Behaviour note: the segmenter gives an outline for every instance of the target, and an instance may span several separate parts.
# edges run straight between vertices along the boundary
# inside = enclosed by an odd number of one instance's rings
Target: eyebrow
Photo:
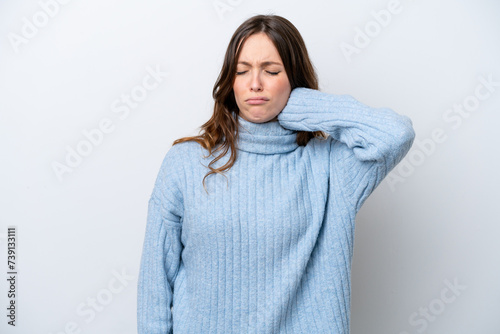
[[[272,61],[266,61],[261,63],[261,66],[276,65],[284,66],[281,63]],[[240,61],[236,64],[248,65],[246,66],[251,66],[251,64],[245,61]]]

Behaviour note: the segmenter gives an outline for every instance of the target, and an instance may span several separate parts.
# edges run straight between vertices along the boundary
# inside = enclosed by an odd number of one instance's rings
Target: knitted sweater
[[[186,142],[172,146],[164,158],[149,201],[147,223],[138,283],[137,316],[139,334],[171,333],[178,334],[219,333],[317,334],[330,333],[350,333],[351,264],[356,214],[366,199],[383,179],[409,151],[415,136],[411,120],[387,108],[372,108],[361,103],[349,95],[333,95],[306,88],[296,88],[291,92],[287,105],[278,116],[278,121],[262,123],[249,122],[237,115],[240,129],[236,162],[224,175],[212,174],[206,178],[207,194],[202,184],[203,178],[209,170],[205,168],[215,155],[204,159],[208,152],[195,142]],[[297,131],[323,131],[331,135],[326,139],[312,138],[305,147],[296,143]],[[229,152],[213,166],[217,169],[229,160]]]

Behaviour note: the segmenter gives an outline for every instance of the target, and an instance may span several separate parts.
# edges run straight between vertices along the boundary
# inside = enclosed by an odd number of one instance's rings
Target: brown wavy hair
[[[248,19],[239,26],[234,33],[227,48],[222,68],[213,89],[212,95],[215,101],[213,116],[199,128],[201,135],[181,138],[174,141],[173,145],[188,141],[196,141],[209,152],[206,158],[216,152],[223,151],[206,166],[210,170],[203,179],[203,185],[205,189],[205,178],[212,174],[217,173],[225,176],[222,172],[231,168],[236,160],[237,152],[236,140],[238,136],[238,118],[239,110],[235,100],[233,88],[237,62],[241,48],[240,48],[249,36],[262,32],[268,36],[276,48],[282,60],[292,90],[297,87],[304,87],[318,90],[318,79],[313,65],[310,59],[304,42],[298,30],[289,20],[277,15],[257,15]],[[298,131],[297,136],[297,142],[298,146],[304,146],[314,137],[327,138],[327,134],[321,131],[310,132]],[[231,154],[227,163],[219,168],[215,169],[211,166],[229,152],[231,148]]]

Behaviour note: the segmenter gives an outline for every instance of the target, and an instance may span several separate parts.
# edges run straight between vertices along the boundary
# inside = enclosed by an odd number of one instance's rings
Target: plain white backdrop
[[[500,333],[500,290],[498,189],[500,98],[500,4],[495,0],[467,1],[440,0],[278,1],[213,0],[203,1],[56,1],[6,1],[0,3],[0,130],[1,136],[0,250],[2,277],[7,277],[7,226],[17,226],[16,327],[7,325],[8,286],[5,278],[0,284],[1,333],[136,333],[136,287],[146,221],[147,204],[161,161],[175,139],[195,134],[213,111],[212,89],[231,35],[244,20],[256,14],[281,14],[300,30],[319,75],[321,90],[333,94],[349,94],[370,106],[387,107],[412,118],[417,135],[413,149],[364,204],[357,218],[352,280],[352,334],[476,333],[495,334]]]

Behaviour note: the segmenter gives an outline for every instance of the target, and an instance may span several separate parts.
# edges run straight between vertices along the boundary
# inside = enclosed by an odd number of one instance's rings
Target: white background
[[[7,326],[7,280],[0,280],[1,333],[136,333],[136,287],[146,221],[147,204],[161,161],[175,139],[195,134],[213,112],[212,92],[230,36],[243,21],[253,15],[273,13],[287,17],[301,32],[320,78],[320,89],[331,94],[349,94],[371,106],[388,107],[413,119],[418,141],[429,143],[422,148],[415,144],[403,162],[407,169],[395,169],[366,202],[357,219],[352,279],[352,334],[453,333],[499,334],[500,330],[500,261],[498,198],[500,82],[500,4],[496,1],[402,0],[386,26],[379,25],[372,14],[388,8],[390,1],[247,1],[237,0],[203,1],[71,1],[66,4],[48,1],[4,1],[0,5],[0,150],[1,154],[0,233],[1,277],[6,277],[7,226],[14,225],[18,228],[17,327]],[[82,131],[96,129],[106,118],[113,128],[95,145],[86,147],[87,153],[70,171],[57,176],[53,163],[66,164],[67,153],[87,140]],[[113,112],[112,104],[123,106],[122,94],[138,93],[149,68],[167,73],[127,115]],[[480,89],[482,100],[475,98],[476,87],[490,76],[497,85]],[[468,102],[470,111],[461,116],[449,108]],[[360,44],[359,30],[370,29],[369,45]],[[358,46],[358,52],[346,57],[340,46]],[[431,142],[433,131],[441,131],[441,142]],[[52,16],[43,13],[44,3],[52,3]],[[447,283],[461,285],[454,294]],[[25,28],[36,22],[35,30]]]

